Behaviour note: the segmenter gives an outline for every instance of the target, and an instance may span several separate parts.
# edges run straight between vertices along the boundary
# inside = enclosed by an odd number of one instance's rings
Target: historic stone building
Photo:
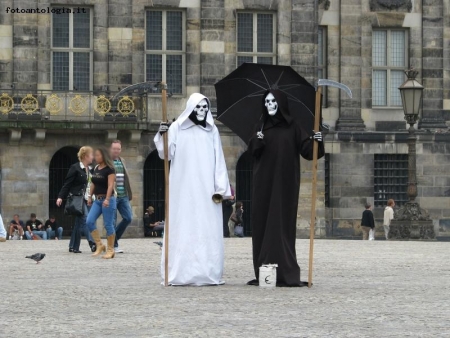
[[[420,204],[430,211],[437,235],[442,238],[450,235],[450,135],[447,131],[450,118],[450,6],[447,0],[115,0],[2,0],[0,11],[0,198],[3,218],[8,220],[15,212],[26,218],[30,212],[36,212],[41,219],[55,213],[61,218],[65,217],[53,204],[68,166],[75,161],[77,147],[84,145],[106,145],[116,137],[123,142],[124,152],[132,179],[134,221],[127,235],[141,235],[143,208],[154,204],[159,218],[163,217],[163,198],[162,165],[154,150],[153,138],[161,118],[161,99],[157,89],[149,87],[116,97],[116,93],[130,85],[147,81],[168,81],[170,95],[168,105],[170,118],[177,117],[191,93],[200,91],[215,101],[214,83],[236,68],[242,61],[290,65],[313,84],[319,76],[347,84],[353,90],[353,100],[331,88],[324,92],[323,119],[330,127],[326,140],[327,157],[320,161],[317,213],[317,237],[351,237],[360,235],[359,222],[364,203],[368,201],[374,204],[376,217],[380,220],[386,199],[395,198],[400,206],[406,200],[407,164],[406,128],[398,88],[405,79],[402,71],[413,65],[419,72],[419,80],[425,88],[417,151],[417,168]],[[238,199],[244,200],[248,218],[251,196],[251,164],[243,142],[219,123],[230,178],[237,191]],[[298,220],[298,236],[308,236],[311,174],[311,164],[302,160],[302,181]],[[70,219],[64,219],[65,230],[70,231]]]

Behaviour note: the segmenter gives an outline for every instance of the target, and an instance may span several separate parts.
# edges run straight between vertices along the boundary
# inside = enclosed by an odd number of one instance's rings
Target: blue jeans
[[[116,226],[115,230],[116,234],[115,241],[115,247],[118,247],[118,241],[122,236],[129,224],[131,223],[132,219],[132,211],[128,195],[127,197],[123,197],[117,198],[117,210],[120,214],[122,218],[121,222]],[[114,215],[114,224],[116,224],[117,216],[117,211]]]
[[[86,220],[89,210],[89,209],[86,203],[84,205],[84,215],[78,216],[76,216],[75,221],[75,223],[72,232],[69,244],[69,249],[79,250],[81,239],[82,232],[84,231],[86,238],[88,242],[92,242],[91,235],[90,237],[90,232],[86,230]]]
[[[45,231],[32,231],[33,234],[38,236],[42,238],[43,240],[47,240],[47,232]],[[32,240],[33,239],[29,231],[26,231],[25,234],[28,240]]]
[[[86,223],[89,230],[91,232],[97,229],[95,224],[100,215],[103,215],[104,225],[106,230],[107,236],[111,236],[111,235],[115,234],[115,229],[114,224],[116,209],[116,197],[111,197],[109,201],[109,207],[103,207],[104,199],[99,200],[95,200],[92,204],[91,208],[87,217]]]
[[[57,237],[60,241],[62,239],[63,229],[62,227],[58,227],[55,234],[55,231],[50,228],[49,228],[46,230],[47,234],[47,239],[56,238],[56,234],[57,232]]]

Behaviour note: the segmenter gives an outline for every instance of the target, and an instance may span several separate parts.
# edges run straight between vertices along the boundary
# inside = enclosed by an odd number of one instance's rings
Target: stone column
[[[109,83],[113,90],[117,90],[119,86],[122,89],[127,86],[132,84],[132,34],[132,23],[133,19],[132,12],[132,0],[109,0],[108,13],[108,45]]]
[[[340,64],[340,77],[339,81],[351,88],[353,94],[353,98],[347,97],[345,93],[339,93],[340,97],[339,118],[336,124],[336,130],[362,130],[366,128],[361,117],[361,98],[362,60],[361,56],[362,50],[361,45],[362,41],[361,36],[361,18],[362,6],[361,1],[357,1],[349,1],[341,2],[340,15]],[[364,35],[367,35],[365,31]]]
[[[224,77],[225,73],[225,54],[224,31],[225,13],[224,4],[224,0],[201,0],[201,40],[200,51],[201,93],[210,98],[213,106],[216,106],[214,83]]]
[[[3,89],[9,89],[13,81],[13,15],[10,13],[6,13],[6,8],[8,7],[13,8],[13,0],[2,0],[2,9],[0,12],[0,87]]]
[[[93,46],[94,50],[93,61],[93,87],[94,91],[102,90],[104,85],[109,85],[108,76],[108,0],[98,0],[93,11]]]
[[[37,76],[38,72],[37,62],[38,58],[38,14],[31,14],[17,13],[13,15],[13,73],[13,80],[15,83],[15,88],[20,89],[34,91],[37,89],[37,84],[38,80]],[[31,0],[27,1],[15,0],[12,7],[22,9],[39,7],[37,0]]]
[[[423,49],[422,68],[422,84],[425,88],[423,95],[423,105],[422,118],[420,124],[420,128],[447,128],[442,114],[443,108],[443,34],[444,30],[443,9],[443,0],[422,0],[422,23],[423,35],[422,45]]]
[[[292,0],[291,25],[291,66],[301,75],[311,83],[314,83],[316,76],[317,53],[315,53],[318,26],[317,23],[317,14],[316,1],[306,0]]]
[[[186,31],[186,93],[188,98],[190,94],[200,91],[200,85],[201,81],[200,68],[201,35],[200,30],[201,13],[200,4],[195,1],[186,1],[187,10],[186,11],[186,20],[187,24]]]
[[[279,65],[291,65],[291,12],[292,4],[291,0],[278,0],[277,21],[277,59]]]
[[[444,28],[444,32],[443,47],[444,45],[443,53],[444,57],[443,62],[443,97],[444,119],[446,121],[450,121],[450,4],[448,1],[444,3],[444,11],[443,9],[445,23]]]

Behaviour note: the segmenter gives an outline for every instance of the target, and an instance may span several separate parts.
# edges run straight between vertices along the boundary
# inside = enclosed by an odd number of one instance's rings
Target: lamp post
[[[411,68],[411,69],[405,72],[407,79],[399,88],[400,92],[406,121],[409,125],[408,150],[408,183],[407,194],[409,201],[397,211],[391,224],[389,234],[389,238],[404,239],[435,239],[434,227],[427,211],[421,208],[419,204],[416,200],[417,194],[416,159],[416,143],[417,139],[414,124],[418,121],[420,112],[424,87],[416,80],[418,72]]]

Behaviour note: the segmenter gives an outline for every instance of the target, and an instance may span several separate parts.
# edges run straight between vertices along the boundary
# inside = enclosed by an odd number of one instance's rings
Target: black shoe
[[[247,285],[255,286],[259,286],[259,281],[256,279],[254,279],[252,280],[248,282],[247,281]]]
[[[73,249],[71,248],[69,248],[69,252],[73,252]]]
[[[83,253],[79,250],[73,250],[73,253]]]
[[[96,244],[93,242],[89,241],[89,245],[91,250],[91,252],[95,252],[96,250]]]

